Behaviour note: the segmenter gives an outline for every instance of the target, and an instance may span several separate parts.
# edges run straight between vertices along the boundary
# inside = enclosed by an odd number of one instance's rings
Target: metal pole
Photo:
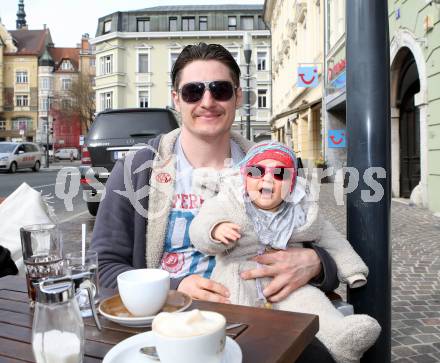
[[[246,100],[245,99],[246,109],[246,118],[247,132],[246,136],[248,140],[251,140],[251,132],[250,113],[250,65],[251,64],[247,63],[247,82],[246,80],[247,85]]]
[[[49,168],[49,115],[46,119],[46,154],[45,167],[48,168]]]
[[[346,44],[347,60],[347,83],[346,90],[348,146],[347,155],[347,166],[356,168],[359,172],[359,187],[347,196],[347,238],[369,267],[368,284],[360,288],[348,290],[348,301],[353,304],[356,313],[366,313],[377,319],[383,330],[377,342],[362,358],[361,362],[378,363],[391,361],[391,262],[390,239],[390,189],[391,184],[390,161],[390,106],[389,39],[387,0],[346,0],[347,36]],[[385,177],[374,173],[372,178],[365,177],[364,172],[373,167],[381,168],[385,173]],[[382,190],[384,195],[377,201],[369,201],[368,195],[378,196]]]

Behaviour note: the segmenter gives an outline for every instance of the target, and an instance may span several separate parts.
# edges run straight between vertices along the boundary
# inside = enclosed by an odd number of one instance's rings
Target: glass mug
[[[35,224],[20,228],[20,233],[23,257],[25,268],[29,302],[32,308],[35,305],[36,289],[34,285],[46,278],[60,276],[64,273],[63,269],[62,246],[59,230],[55,224]]]

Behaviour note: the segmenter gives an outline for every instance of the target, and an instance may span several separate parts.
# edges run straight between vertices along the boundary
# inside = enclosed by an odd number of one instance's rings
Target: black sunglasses
[[[203,97],[206,88],[208,88],[213,98],[218,101],[227,101],[231,99],[234,94],[234,92],[237,88],[229,81],[219,80],[217,81],[210,81],[190,82],[185,84],[178,90],[181,94],[183,100],[188,103],[194,103],[200,101]]]
[[[291,176],[290,169],[292,169],[283,166],[279,166],[271,167],[260,165],[252,165],[246,167],[246,176],[256,179],[263,178],[266,173],[271,173],[274,179],[280,181],[285,180],[285,178],[289,178]]]

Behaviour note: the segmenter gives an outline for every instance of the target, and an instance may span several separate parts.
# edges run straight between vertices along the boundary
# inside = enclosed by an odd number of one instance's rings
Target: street
[[[52,197],[49,202],[55,211],[59,224],[83,214],[87,213],[87,208],[80,192],[75,193],[75,195],[72,199],[72,209],[65,202],[68,198],[62,194],[67,195],[70,188],[74,191],[74,183],[70,180],[74,177],[80,176],[78,172],[73,172],[71,177],[65,178],[66,183],[63,183],[60,172],[64,174],[66,169],[62,171],[61,167],[77,167],[78,163],[65,162],[52,164],[50,170],[42,168],[41,171],[36,173],[29,169],[20,170],[13,174],[0,172],[0,197],[6,198],[8,196],[23,183],[25,182],[36,190],[42,193],[42,195]],[[57,197],[55,188],[58,184],[58,194],[63,198]],[[61,194],[62,184],[65,184],[65,192]],[[57,175],[59,180],[57,185]]]

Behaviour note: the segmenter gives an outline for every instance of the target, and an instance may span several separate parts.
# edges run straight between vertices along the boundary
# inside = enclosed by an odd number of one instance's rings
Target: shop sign
[[[334,79],[341,73],[346,70],[346,61],[347,60],[343,59],[336,64],[332,67],[329,67],[328,72],[328,81],[332,81]]]
[[[315,88],[319,85],[319,81],[318,70],[317,66],[300,66],[302,67],[298,67],[297,72],[298,76],[297,85],[298,88]]]
[[[346,132],[345,128],[340,130],[328,130],[328,147],[331,148],[345,148],[346,146]]]

